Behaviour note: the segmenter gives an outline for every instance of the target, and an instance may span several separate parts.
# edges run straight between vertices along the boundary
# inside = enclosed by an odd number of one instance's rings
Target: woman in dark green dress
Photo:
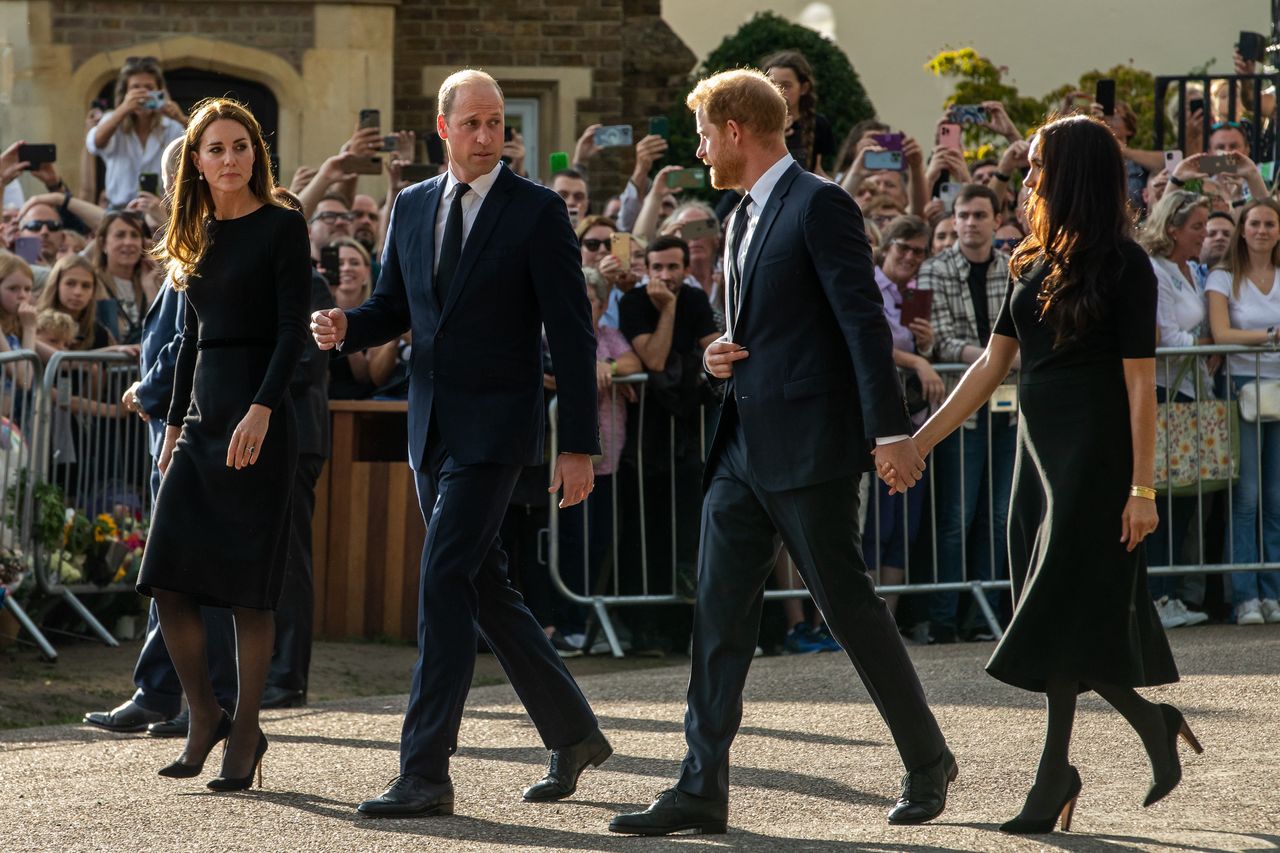
[[[1175,739],[1181,734],[1198,749],[1180,711],[1146,701],[1133,688],[1176,682],[1178,673],[1146,585],[1143,540],[1157,525],[1154,489],[1156,282],[1145,252],[1130,239],[1121,151],[1105,124],[1080,115],[1051,122],[1033,138],[1030,155],[1028,216],[1032,230],[1011,261],[1011,283],[989,345],[943,406],[915,436],[922,453],[927,453],[981,406],[1019,360],[1021,417],[1009,522],[1009,557],[1015,606],[1013,619],[986,668],[992,676],[1018,687],[1047,694],[1047,735],[1036,779],[1020,815],[1000,828],[1015,833],[1050,832],[1060,815],[1066,830],[1081,786],[1080,776],[1067,760],[1077,694],[1092,689],[1116,708],[1140,736],[1154,770],[1147,806],[1167,795],[1182,777]],[[894,471],[880,473],[893,485]]]

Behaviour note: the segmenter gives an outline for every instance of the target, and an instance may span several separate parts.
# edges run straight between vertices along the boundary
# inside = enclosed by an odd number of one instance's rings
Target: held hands
[[[554,494],[563,488],[563,495],[558,505],[561,510],[583,502],[594,488],[594,474],[589,454],[561,452],[557,457],[552,480],[548,493]]]
[[[237,470],[250,466],[258,460],[268,427],[271,409],[259,404],[252,404],[244,417],[234,431],[228,449],[226,460],[227,467],[233,467]]]
[[[734,363],[749,358],[749,353],[742,345],[724,339],[713,341],[705,350],[703,360],[706,372],[719,379],[727,379],[732,376]]]
[[[877,474],[890,488],[890,495],[902,493],[919,482],[926,467],[923,456],[913,439],[909,438],[889,444],[878,444],[873,452]]]
[[[344,310],[335,308],[324,311],[317,311],[312,314],[310,328],[319,349],[324,350],[333,349],[345,339],[347,328],[347,320]]]
[[[1131,495],[1127,501],[1122,514],[1122,534],[1120,541],[1126,545],[1126,551],[1131,552],[1149,535],[1157,528],[1159,522],[1155,501],[1150,499],[1136,497]]]

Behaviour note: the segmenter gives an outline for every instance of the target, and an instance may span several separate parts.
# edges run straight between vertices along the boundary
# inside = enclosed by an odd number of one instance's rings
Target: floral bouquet
[[[4,598],[4,594],[13,594],[23,582],[27,568],[26,560],[20,552],[15,549],[5,547],[0,549],[0,599]]]

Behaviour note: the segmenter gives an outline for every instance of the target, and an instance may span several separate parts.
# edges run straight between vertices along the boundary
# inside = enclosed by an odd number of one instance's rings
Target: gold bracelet
[[[1137,485],[1131,485],[1130,492],[1130,496],[1151,500],[1155,500],[1157,496],[1157,491],[1153,488],[1145,487]]]

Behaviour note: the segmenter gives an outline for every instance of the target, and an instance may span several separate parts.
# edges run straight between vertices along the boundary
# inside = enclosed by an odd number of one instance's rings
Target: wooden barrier
[[[419,561],[426,531],[417,501],[413,473],[407,462],[406,418],[407,404],[403,401],[334,401],[329,404],[332,427],[332,454],[318,482],[313,530],[315,608],[315,634],[318,638],[383,637],[415,641],[419,592]]]

